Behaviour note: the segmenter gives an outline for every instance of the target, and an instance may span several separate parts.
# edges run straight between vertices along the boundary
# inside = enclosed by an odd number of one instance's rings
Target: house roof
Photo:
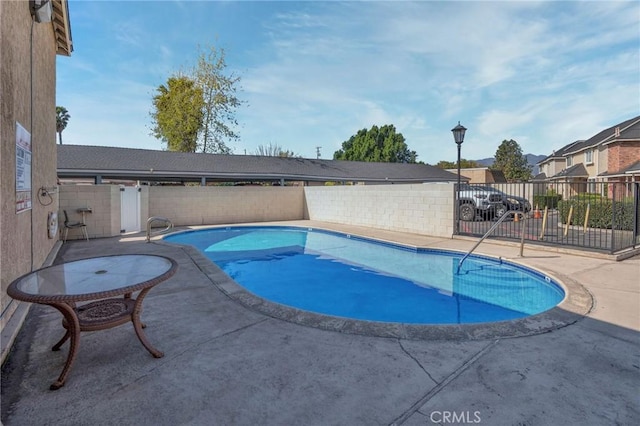
[[[573,154],[589,148],[597,146],[601,144],[605,144],[623,140],[640,140],[640,116],[635,117],[613,126],[606,129],[586,140],[572,146],[564,154]]]
[[[507,183],[507,179],[502,170],[490,170],[491,175],[492,174],[494,181],[494,183]]]
[[[70,21],[69,17],[68,4],[67,0],[51,0],[52,10],[52,23],[56,40],[57,54],[66,56],[70,56],[73,50]]]
[[[624,169],[619,173],[640,173],[640,161],[636,161],[636,162]]]
[[[568,178],[588,178],[589,175],[583,163],[579,163],[565,169],[553,176],[551,179]]]
[[[543,181],[547,180],[547,177],[545,173],[543,172],[538,174],[532,178],[532,181]]]
[[[616,172],[611,173],[607,172],[600,173],[598,176],[603,176],[601,177],[608,176],[608,177],[615,176],[636,175],[640,175],[640,161],[636,161],[636,162],[621,170]]]
[[[584,140],[578,140],[568,144],[556,151],[552,152],[553,153],[541,161],[536,164],[539,165],[543,164],[553,159],[561,160],[565,160],[564,154],[569,151],[572,147],[576,145],[584,142]]]
[[[278,180],[315,181],[392,182],[398,183],[455,182],[458,175],[433,166],[422,164],[382,163],[258,156],[248,155],[231,155],[177,152],[111,147],[76,145],[57,145],[58,153],[58,176],[62,178],[93,177],[100,176],[104,179],[124,179],[154,181],[200,181],[202,177],[212,181]]]

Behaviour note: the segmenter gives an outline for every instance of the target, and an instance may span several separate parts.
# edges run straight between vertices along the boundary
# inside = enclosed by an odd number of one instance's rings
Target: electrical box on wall
[[[48,237],[49,239],[53,239],[57,238],[58,228],[58,221],[57,212],[49,212],[48,217],[48,221],[47,225],[48,229]]]

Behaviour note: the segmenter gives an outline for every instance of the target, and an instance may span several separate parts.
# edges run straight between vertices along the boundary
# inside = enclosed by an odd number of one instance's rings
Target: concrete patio
[[[523,259],[517,257],[518,249],[510,244],[483,243],[476,252],[513,260],[581,284],[595,299],[591,311],[577,322],[545,333],[513,338],[496,337],[474,340],[417,340],[357,335],[308,327],[265,314],[241,304],[218,289],[211,279],[212,264],[184,248],[157,241],[147,244],[140,235],[65,243],[55,262],[109,254],[139,253],[160,254],[176,259],[180,268],[174,277],[154,288],[145,299],[143,318],[149,340],[166,354],[155,360],[138,341],[130,323],[107,331],[82,333],[79,354],[64,387],[56,391],[48,390],[65,362],[68,346],[55,353],[50,348],[62,336],[61,315],[49,307],[34,305],[2,371],[2,424],[7,425],[215,425],[401,425],[480,423],[490,425],[581,425],[638,424],[640,418],[640,255],[618,263],[607,256],[593,256],[526,245]],[[423,247],[468,250],[475,243],[470,240],[437,238],[298,220],[284,224],[320,227]]]

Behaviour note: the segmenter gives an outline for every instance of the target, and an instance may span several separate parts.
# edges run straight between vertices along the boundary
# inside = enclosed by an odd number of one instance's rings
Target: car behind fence
[[[489,238],[520,240],[523,223],[519,221],[524,221],[525,240],[535,243],[576,247],[584,249],[613,253],[640,246],[640,183],[571,182],[565,183],[524,183],[500,184],[493,183],[461,185],[459,195],[456,188],[458,214],[454,216],[454,228],[458,235],[483,236],[495,222],[508,211],[519,211],[524,214],[509,215],[492,233]]]

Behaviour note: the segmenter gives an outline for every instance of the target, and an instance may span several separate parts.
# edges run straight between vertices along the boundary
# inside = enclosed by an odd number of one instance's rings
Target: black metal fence
[[[554,183],[548,182],[501,184],[492,183],[482,184],[463,184],[453,197],[459,200],[458,212],[454,217],[454,228],[459,235],[482,237],[494,223],[507,212],[515,210],[524,213],[524,219],[520,214],[507,216],[488,238],[512,240],[520,240],[524,222],[525,241],[536,243],[563,246],[613,253],[630,248],[640,247],[640,182],[614,183],[584,182]]]

